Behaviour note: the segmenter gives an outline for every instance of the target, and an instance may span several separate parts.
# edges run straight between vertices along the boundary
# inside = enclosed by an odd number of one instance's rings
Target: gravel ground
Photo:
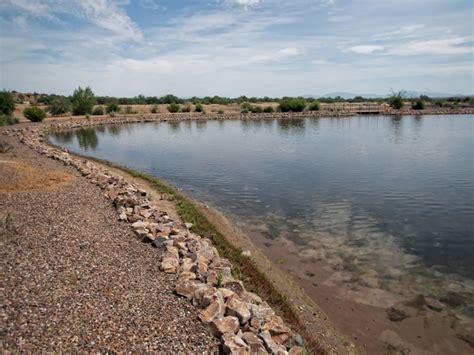
[[[39,170],[35,178],[41,179],[41,171],[57,170],[77,177],[70,182],[50,189],[0,194],[0,219],[3,225],[0,231],[0,249],[1,324],[0,351],[36,353],[41,352],[146,352],[151,351],[197,353],[218,351],[218,342],[197,319],[197,311],[188,301],[173,294],[175,275],[167,275],[159,271],[159,255],[155,249],[136,240],[128,224],[117,221],[117,216],[109,201],[101,195],[99,188],[89,183],[74,170],[33,152],[13,139],[0,137],[13,145],[13,150],[0,155],[0,160],[12,160],[19,161]],[[5,220],[9,214],[11,222],[6,229]]]

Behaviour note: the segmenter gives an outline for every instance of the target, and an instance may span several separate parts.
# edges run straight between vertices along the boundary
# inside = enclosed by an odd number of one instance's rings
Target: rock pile
[[[92,183],[100,187],[105,197],[109,199],[116,209],[119,220],[129,223],[139,239],[150,244],[160,252],[160,267],[163,272],[175,274],[177,278],[175,292],[179,295],[188,299],[195,306],[199,308],[201,321],[208,324],[214,335],[221,340],[223,351],[228,354],[270,353],[275,354],[303,354],[303,343],[300,336],[293,333],[280,317],[276,315],[272,308],[257,295],[246,290],[242,282],[233,277],[231,261],[221,257],[210,239],[204,238],[192,232],[192,224],[172,220],[165,211],[161,211],[152,204],[147,193],[121,176],[87,160],[71,156],[67,151],[49,146],[43,141],[47,128],[41,128],[18,130],[5,130],[4,134],[19,137],[22,143],[48,157],[74,167]]]

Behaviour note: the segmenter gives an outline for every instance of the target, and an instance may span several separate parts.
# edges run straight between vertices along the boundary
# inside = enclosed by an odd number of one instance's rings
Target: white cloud
[[[326,60],[314,60],[310,62],[313,64],[316,65],[326,65],[331,64]]]
[[[286,47],[288,48],[284,48],[278,51],[277,55],[281,58],[286,57],[297,56],[301,54],[302,52],[299,48],[291,47]]]
[[[387,52],[391,54],[403,56],[418,55],[424,54],[424,55],[463,54],[474,53],[474,47],[469,43],[474,39],[471,37],[454,37],[452,38],[422,41],[415,41],[395,46]]]
[[[377,51],[382,51],[384,50],[384,46],[378,45],[356,45],[358,46],[353,46],[347,49],[350,51],[360,54],[370,54]]]

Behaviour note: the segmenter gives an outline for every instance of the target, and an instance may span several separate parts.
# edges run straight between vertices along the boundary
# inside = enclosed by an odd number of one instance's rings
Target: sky
[[[77,86],[90,86],[96,94],[114,96],[159,96],[171,93],[181,97],[202,96],[271,96],[321,95],[336,92],[387,94],[391,91],[406,90],[466,94],[474,94],[474,9],[471,0],[160,0],[1,0],[0,5],[0,89],[70,95]]]

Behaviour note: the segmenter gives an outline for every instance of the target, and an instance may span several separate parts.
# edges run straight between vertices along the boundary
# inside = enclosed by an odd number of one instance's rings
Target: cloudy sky
[[[345,92],[387,94],[390,89],[472,94],[474,90],[474,10],[471,0],[139,0],[2,0],[0,4],[0,87],[10,90],[70,94],[76,86],[91,86],[96,94],[122,96],[175,94],[181,96],[226,95],[272,96],[318,94]]]

